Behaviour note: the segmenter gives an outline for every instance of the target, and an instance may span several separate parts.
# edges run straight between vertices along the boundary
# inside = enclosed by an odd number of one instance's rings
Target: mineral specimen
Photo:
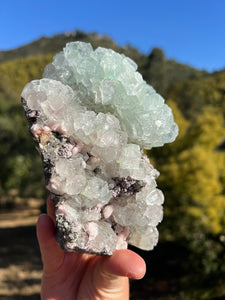
[[[150,164],[142,150],[162,145],[174,140],[178,132],[178,127],[174,122],[171,110],[164,102],[163,98],[150,86],[145,82],[137,71],[137,65],[129,58],[108,49],[98,48],[94,51],[89,43],[74,42],[66,45],[62,52],[58,53],[54,58],[53,62],[46,66],[43,79],[30,82],[25,87],[22,93],[22,101],[32,134],[42,157],[47,189],[51,192],[51,197],[56,205],[56,240],[65,251],[111,255],[115,249],[126,248],[128,243],[143,249],[150,250],[156,245],[158,238],[157,224],[162,220],[163,213],[162,206],[164,199],[162,192],[156,187],[156,179],[159,174]]]

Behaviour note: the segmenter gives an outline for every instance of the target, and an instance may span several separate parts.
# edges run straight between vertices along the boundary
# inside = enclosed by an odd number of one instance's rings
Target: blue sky
[[[3,0],[0,4],[0,50],[11,49],[22,45],[41,37],[78,29],[90,32],[96,31],[100,34],[107,34],[122,46],[128,43],[137,48],[147,55],[154,46],[161,47],[168,58],[173,58],[181,62],[189,64],[198,68],[211,71],[225,68],[225,0],[128,0],[65,0],[61,1],[57,0]]]

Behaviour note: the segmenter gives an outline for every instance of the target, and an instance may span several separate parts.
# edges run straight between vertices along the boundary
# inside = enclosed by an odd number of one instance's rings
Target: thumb
[[[52,220],[48,215],[44,214],[43,214],[39,216],[39,217],[36,228],[37,232],[37,236],[41,253],[43,265],[44,265],[44,272],[46,275],[50,275],[54,273],[61,265],[63,261],[64,257],[64,253],[60,247],[57,243],[55,239],[55,226]]]
[[[105,257],[102,263],[102,268],[105,272],[119,276],[125,276],[134,279],[141,279],[144,275],[146,271],[146,267],[145,262],[139,255],[132,251],[131,250],[123,249],[124,250],[119,250],[115,251],[113,255],[110,257]]]
[[[118,250],[110,257],[104,257],[97,260],[97,265],[95,269],[94,280],[94,284],[99,295],[103,297],[100,299],[129,299],[128,277],[134,279],[141,279],[144,275],[146,270],[146,266],[144,260],[138,255],[132,251],[128,250]]]

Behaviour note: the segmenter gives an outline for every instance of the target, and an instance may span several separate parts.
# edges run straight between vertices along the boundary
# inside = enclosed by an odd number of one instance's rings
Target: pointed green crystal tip
[[[149,149],[153,147],[163,146],[166,143],[174,141],[178,133],[178,127],[174,121],[173,115],[171,109],[164,103],[164,99],[149,85],[143,79],[140,73],[137,72],[137,64],[129,58],[112,50],[99,47],[95,51],[89,43],[79,42],[73,42],[67,44],[63,51],[57,54],[54,58],[53,62],[46,66],[43,77],[60,81],[64,84],[69,86],[74,90],[76,99],[80,104],[97,113],[111,113],[119,120],[121,128],[128,134],[128,142],[138,144],[142,148]]]

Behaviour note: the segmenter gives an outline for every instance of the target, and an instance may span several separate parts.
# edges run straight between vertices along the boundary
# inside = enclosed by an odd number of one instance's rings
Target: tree
[[[210,278],[212,284],[216,283],[211,278],[216,278],[216,274],[223,277],[225,273],[224,261],[225,257],[225,167],[225,153],[216,149],[225,135],[223,112],[219,108],[210,106],[205,107],[195,122],[191,123],[185,120],[181,113],[174,103],[170,102],[172,106],[176,121],[180,128],[180,135],[174,143],[166,145],[162,148],[152,150],[147,153],[154,161],[161,174],[158,180],[158,184],[165,194],[165,203],[164,207],[165,215],[165,219],[160,228],[161,237],[167,240],[172,240],[183,244],[190,252],[192,275],[194,269],[196,275],[204,280]],[[189,264],[185,266],[189,269]]]
[[[158,48],[154,48],[148,57],[148,58],[143,74],[144,79],[156,89],[156,91],[160,93],[160,94],[164,94],[165,91],[167,86],[166,67],[166,61],[164,53],[162,49]]]

